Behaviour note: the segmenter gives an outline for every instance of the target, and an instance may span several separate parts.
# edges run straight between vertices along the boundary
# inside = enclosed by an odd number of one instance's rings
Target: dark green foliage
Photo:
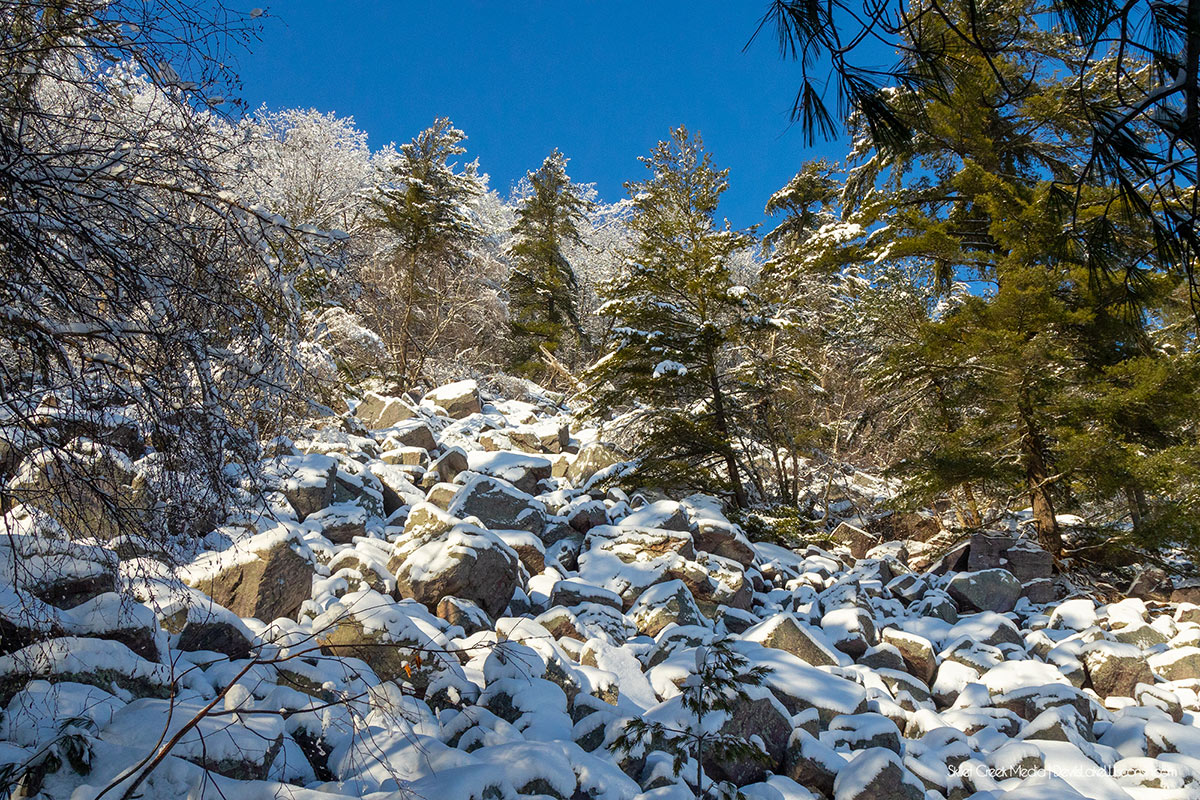
[[[411,141],[402,145],[396,159],[388,167],[388,182],[370,199],[376,211],[375,224],[394,237],[394,248],[388,275],[373,284],[383,295],[373,299],[375,326],[393,353],[395,377],[405,386],[416,380],[424,363],[424,352],[442,316],[437,307],[446,294],[449,273],[462,267],[482,234],[469,204],[485,191],[474,162],[459,171],[450,160],[466,151],[461,142],[467,137],[446,118],[441,118]]]
[[[737,460],[736,442],[743,425],[745,388],[734,373],[737,350],[761,322],[754,313],[754,299],[745,287],[736,285],[729,264],[735,253],[752,245],[751,235],[716,223],[715,216],[720,195],[727,187],[727,170],[716,170],[700,139],[680,126],[643,161],[652,174],[647,180],[626,186],[636,209],[629,223],[637,238],[623,273],[602,291],[605,303],[600,312],[613,320],[610,350],[585,373],[594,414],[632,406],[632,412],[617,423],[632,429],[645,447],[638,472],[643,478],[665,486],[691,486],[731,492],[738,505],[746,505],[747,497]],[[723,467],[724,475],[717,477],[715,467]]]
[[[566,172],[566,158],[556,149],[537,171],[528,173],[529,190],[518,206],[509,253],[513,270],[508,282],[510,324],[514,342],[513,365],[518,371],[536,374],[541,371],[539,354],[542,348],[555,355],[569,343],[578,347],[587,341],[579,319],[577,301],[580,288],[573,270],[564,253],[564,247],[582,243],[579,227],[591,205],[579,187],[571,182]]]

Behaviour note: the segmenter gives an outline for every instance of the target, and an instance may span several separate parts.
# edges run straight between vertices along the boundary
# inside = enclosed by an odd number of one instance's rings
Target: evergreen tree
[[[737,440],[745,419],[744,389],[731,370],[739,361],[736,350],[758,323],[747,288],[734,283],[730,268],[731,256],[753,244],[752,235],[714,221],[720,195],[727,187],[727,170],[716,169],[699,136],[692,137],[682,125],[642,160],[652,174],[646,180],[626,185],[635,210],[628,224],[637,237],[625,269],[605,290],[601,312],[613,320],[613,338],[609,351],[587,373],[593,413],[634,404],[634,412],[621,418],[621,425],[633,428],[645,443],[640,469],[642,476],[669,485],[696,486],[714,482],[729,490],[739,506],[746,506],[748,498],[738,461]],[[714,480],[711,467],[724,467],[724,480]]]
[[[378,317],[395,360],[395,374],[405,386],[416,380],[424,361],[422,348],[430,326],[429,305],[436,303],[445,285],[445,272],[461,268],[483,235],[470,204],[485,193],[485,185],[473,161],[460,170],[450,160],[466,151],[461,142],[467,137],[446,118],[441,118],[403,147],[387,167],[388,181],[370,198],[377,212],[375,223],[394,238],[394,248],[388,276],[377,283],[391,292],[398,291],[384,318]]]
[[[653,749],[674,754],[673,769],[677,776],[681,775],[690,760],[694,765],[694,790],[699,798],[727,798],[741,796],[731,782],[705,781],[704,767],[706,763],[750,760],[767,761],[769,757],[760,743],[723,731],[717,718],[732,711],[738,703],[747,701],[750,687],[761,686],[772,670],[763,666],[750,666],[748,657],[733,649],[731,638],[723,638],[695,648],[695,670],[683,681],[678,703],[684,713],[682,719],[630,719],[610,747],[616,752],[630,753]]]
[[[1075,503],[1072,481],[1090,472],[1093,485],[1102,484],[1100,464],[1070,458],[1064,443],[1097,426],[1079,399],[1091,396],[1108,376],[1155,373],[1129,367],[1137,358],[1156,357],[1147,345],[1157,302],[1180,284],[1143,255],[1153,250],[1148,224],[1115,186],[1084,186],[1069,204],[1055,186],[1086,153],[1087,143],[1082,115],[1090,93],[1106,91],[1102,76],[1094,76],[1081,93],[1062,83],[1055,65],[1079,57],[1059,34],[1038,29],[1030,7],[999,10],[978,22],[978,36],[1009,41],[1008,55],[990,60],[965,45],[954,54],[958,67],[944,94],[918,91],[903,92],[901,106],[918,133],[908,142],[870,149],[870,158],[852,173],[846,195],[868,237],[844,251],[859,262],[910,261],[925,267],[925,279],[949,295],[957,282],[967,282],[973,290],[953,292],[956,301],[935,306],[890,349],[879,379],[903,390],[919,407],[913,456],[901,465],[912,489],[925,496],[962,487],[970,503],[972,484],[1028,494],[1041,542],[1055,554],[1062,546],[1055,514],[1061,502]],[[1156,447],[1151,437],[1126,430],[1144,448]],[[944,36],[932,20],[921,36]]]
[[[521,371],[536,372],[541,348],[556,355],[570,339],[577,345],[585,341],[577,304],[579,284],[564,251],[566,246],[582,244],[580,227],[592,205],[580,187],[572,183],[566,172],[567,160],[556,148],[537,171],[528,173],[529,190],[517,208],[509,252],[513,271],[508,282],[510,322],[516,348],[513,359],[514,366]]]

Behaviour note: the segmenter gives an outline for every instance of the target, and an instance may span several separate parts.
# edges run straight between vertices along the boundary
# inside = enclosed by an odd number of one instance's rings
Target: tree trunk
[[[747,508],[748,500],[733,451],[733,445],[726,418],[723,393],[718,377],[714,355],[711,350],[706,355],[706,361],[709,372],[711,389],[713,394],[713,405],[718,431],[722,434],[724,449],[723,454],[736,504],[738,508]]]
[[[400,369],[402,388],[406,390],[410,387],[410,377],[408,373],[409,345],[411,335],[410,330],[416,297],[417,250],[413,249],[410,253],[408,268],[405,278],[405,298],[406,306],[400,334],[401,338]]]
[[[1022,437],[1022,456],[1035,524],[1041,545],[1055,557],[1060,555],[1062,548],[1062,536],[1056,520],[1056,515],[1050,489],[1050,474],[1046,461],[1042,436],[1033,419],[1032,406],[1027,402],[1023,402],[1019,409],[1025,431]]]

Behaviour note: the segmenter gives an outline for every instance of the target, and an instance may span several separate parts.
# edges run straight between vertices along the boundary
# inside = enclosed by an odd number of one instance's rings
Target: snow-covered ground
[[[732,779],[751,800],[910,798],[1200,798],[1200,606],[1128,600],[1102,605],[1050,574],[1045,554],[1002,533],[936,560],[925,542],[882,541],[863,518],[838,530],[839,547],[796,550],[748,539],[714,498],[645,496],[597,488],[622,458],[552,402],[480,397],[470,381],[432,391],[421,403],[376,396],[357,406],[363,427],[330,427],[282,444],[264,470],[269,488],[259,510],[205,538],[206,549],[178,569],[143,555],[53,540],[13,512],[0,543],[0,780],[22,782],[21,796],[80,799],[404,797],[491,800],[519,797],[671,800],[695,797],[695,761],[648,748],[612,749],[632,718],[740,737],[763,752],[762,759],[705,759],[705,780]],[[697,666],[697,651],[719,639],[768,673],[729,708],[689,723],[680,695]],[[868,495],[884,485],[864,475],[854,482]]]

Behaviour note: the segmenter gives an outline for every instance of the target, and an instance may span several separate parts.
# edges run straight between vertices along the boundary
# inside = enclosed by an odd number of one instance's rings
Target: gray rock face
[[[407,422],[398,426],[390,437],[405,447],[423,448],[427,451],[433,451],[437,445],[431,428],[425,422]]]
[[[566,477],[575,487],[581,487],[599,471],[625,460],[615,445],[598,442],[593,442],[582,447],[576,457],[567,470]]]
[[[925,785],[904,766],[897,754],[886,748],[871,748],[859,751],[839,773],[834,783],[833,794],[834,800],[925,800]]]
[[[729,780],[739,785],[765,780],[768,770],[777,771],[783,763],[792,729],[791,719],[786,710],[769,692],[764,690],[751,697],[739,700],[735,703],[730,717],[721,728],[721,733],[745,740],[758,737],[765,749],[764,758],[726,759],[707,759],[704,765],[705,771],[710,775],[719,779]]]
[[[336,484],[337,466],[336,460],[328,456],[310,455],[308,456],[285,456],[278,460],[278,471],[282,478],[279,484],[280,490],[293,508],[299,520],[303,521],[307,516],[329,506],[333,501]]]
[[[1021,590],[1021,583],[1006,569],[997,568],[977,572],[961,573],[952,578],[947,588],[950,595],[960,604],[979,611],[993,611],[999,613],[1004,613],[1012,610],[1020,596]]]
[[[783,774],[800,784],[817,790],[826,796],[831,796],[838,772],[846,765],[846,756],[834,750],[803,729],[797,728],[791,734],[786,751],[783,766]]]
[[[864,558],[869,550],[880,544],[882,540],[878,535],[871,533],[844,522],[839,524],[832,534],[833,541],[848,547],[855,558]]]
[[[479,413],[482,407],[479,395],[477,382],[473,380],[464,380],[435,388],[425,394],[422,401],[441,407],[454,419],[461,419],[475,413]]]
[[[475,516],[489,529],[505,529],[524,530],[537,535],[541,534],[546,524],[546,513],[543,503],[501,479],[481,475],[473,478],[461,489],[448,509],[450,515],[460,518]]]
[[[468,459],[465,451],[458,447],[451,447],[429,465],[428,472],[436,473],[439,481],[451,482],[462,472],[468,468]]]
[[[931,684],[937,669],[937,658],[931,642],[921,636],[891,628],[885,628],[880,635],[881,641],[892,645],[898,649],[904,662],[906,671],[926,684]]]
[[[234,550],[216,555],[216,570],[206,570],[186,581],[238,616],[256,618],[265,622],[280,618],[295,619],[303,602],[311,597],[312,581],[315,572],[311,563],[294,549],[292,537],[283,539],[268,533],[254,537]]]
[[[814,666],[837,666],[840,662],[838,654],[825,644],[810,627],[797,621],[792,614],[776,616],[755,626],[745,633],[742,638],[758,642],[765,646],[786,651]]]
[[[641,633],[654,636],[669,624],[673,622],[682,626],[703,624],[703,617],[691,593],[681,580],[673,580],[653,585],[641,594],[630,609],[628,615]]]
[[[370,429],[382,429],[391,427],[404,420],[410,419],[416,416],[416,411],[401,398],[390,397],[369,391],[355,410],[355,415]]]
[[[474,526],[460,523],[447,531],[406,541],[397,546],[387,568],[396,575],[398,594],[402,597],[411,597],[434,611],[443,597],[450,596],[471,600],[492,617],[499,615],[508,606],[518,585],[519,561],[516,553],[492,532]]]
[[[1083,662],[1094,690],[1102,697],[1116,696],[1133,697],[1136,686],[1142,683],[1152,684],[1154,680],[1151,670],[1139,648],[1135,645],[1114,643],[1101,640],[1089,645],[1083,653]]]
[[[749,566],[754,560],[754,551],[749,541],[739,529],[715,523],[709,520],[701,519],[698,524],[698,532],[693,536],[695,547],[699,550],[736,561],[744,567]]]

